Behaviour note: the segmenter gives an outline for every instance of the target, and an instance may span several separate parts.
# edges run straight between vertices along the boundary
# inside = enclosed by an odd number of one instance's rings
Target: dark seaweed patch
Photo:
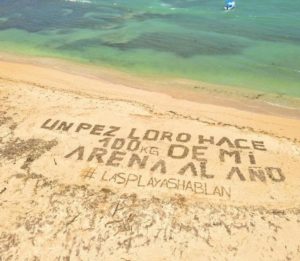
[[[125,13],[125,9],[114,7],[109,7],[101,5],[85,4],[54,0],[52,1],[25,0],[19,1],[9,1],[5,0],[5,1],[0,2],[0,17],[7,17],[6,21],[0,23],[0,29],[9,29],[14,28],[28,31],[29,32],[37,32],[45,30],[76,28],[102,29],[104,28],[118,26],[122,21],[122,17]]]
[[[222,43],[217,39],[213,37],[202,37],[198,35],[189,34],[185,34],[165,33],[160,32],[156,33],[146,33],[141,35],[137,38],[125,43],[114,43],[106,42],[102,43],[103,45],[115,48],[122,50],[137,49],[148,49],[160,52],[168,52],[178,56],[185,57],[190,57],[198,55],[213,55],[232,54],[236,54],[241,52],[247,46],[243,44],[227,41],[226,44],[224,38]]]
[[[49,44],[47,47],[53,47],[58,50],[66,50],[79,51],[83,51],[90,48],[100,47],[103,43],[101,39],[95,38],[89,38],[91,39],[87,39],[79,40],[75,41],[64,44],[59,44],[56,46],[51,45],[53,44]]]
[[[69,49],[78,51],[82,51],[88,48],[97,48],[103,46],[114,48],[124,51],[138,49],[146,49],[158,52],[167,52],[182,57],[187,58],[198,55],[214,55],[237,54],[243,51],[243,49],[247,47],[247,44],[243,44],[226,39],[222,39],[222,42],[214,36],[209,37],[207,36],[203,37],[193,34],[187,34],[165,33],[160,32],[156,33],[148,33],[142,34],[138,37],[127,42],[118,43],[114,42],[105,41],[102,39],[97,38],[80,40],[61,45],[57,49],[67,50]]]
[[[142,13],[134,14],[132,18],[138,21],[143,21],[156,19],[167,20],[169,16],[168,14],[164,14],[152,13],[144,12],[146,13]]]
[[[57,145],[57,141],[56,140],[46,141],[40,139],[36,139],[22,140],[18,138],[14,140],[12,140],[4,145],[0,150],[0,159],[13,160],[15,161],[22,158],[26,158],[26,159],[22,166],[23,169],[27,169],[34,160],[38,159],[42,155],[53,148],[53,147]]]
[[[36,32],[61,29],[63,30],[74,29],[87,29],[102,30],[122,27],[121,26],[129,19],[134,19],[138,21],[144,21],[150,19],[164,18],[165,15],[150,13],[135,13],[128,9],[120,6],[114,6],[108,1],[97,2],[97,4],[72,3],[72,2],[55,0],[49,1],[30,0],[12,1],[5,0],[0,3],[0,17],[4,17],[7,19],[0,23],[0,30],[10,29],[12,28],[24,30],[30,32]]]

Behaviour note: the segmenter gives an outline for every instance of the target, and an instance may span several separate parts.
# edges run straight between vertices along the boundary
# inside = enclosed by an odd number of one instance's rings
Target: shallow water
[[[224,1],[218,0],[113,0],[70,1],[58,0],[0,0],[0,50],[29,55],[54,57],[107,66],[143,75],[186,78],[224,85],[243,87],[276,94],[300,97],[300,1],[283,0],[245,1],[237,1],[237,8],[229,13],[222,10]]]

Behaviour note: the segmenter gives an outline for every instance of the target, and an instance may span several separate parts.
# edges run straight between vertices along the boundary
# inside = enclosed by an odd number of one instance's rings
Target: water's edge
[[[230,86],[223,86],[217,85],[185,79],[161,77],[153,77],[137,75],[112,68],[103,66],[97,66],[70,60],[45,57],[18,55],[6,52],[0,53],[0,60],[8,62],[28,64],[48,68],[54,69],[72,74],[106,81],[137,89],[141,89],[153,92],[163,93],[178,99],[182,99],[197,102],[235,108],[241,110],[272,115],[281,116],[300,119],[300,99],[288,96],[262,92],[249,89],[238,88]]]

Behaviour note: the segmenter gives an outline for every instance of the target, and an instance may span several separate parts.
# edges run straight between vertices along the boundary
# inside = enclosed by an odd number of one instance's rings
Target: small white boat
[[[225,0],[225,4],[224,9],[226,10],[230,10],[235,8],[236,6],[235,1],[233,0]]]

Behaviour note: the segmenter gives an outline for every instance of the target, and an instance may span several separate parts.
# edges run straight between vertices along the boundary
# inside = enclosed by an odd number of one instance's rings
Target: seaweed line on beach
[[[0,149],[0,159],[2,159],[16,162],[16,161],[20,159],[25,158],[25,160],[20,169],[28,169],[33,162],[46,152],[50,150],[50,149],[58,144],[56,140],[46,141],[39,139],[33,139],[23,140],[19,138],[14,138],[16,139],[11,140],[3,145]]]

